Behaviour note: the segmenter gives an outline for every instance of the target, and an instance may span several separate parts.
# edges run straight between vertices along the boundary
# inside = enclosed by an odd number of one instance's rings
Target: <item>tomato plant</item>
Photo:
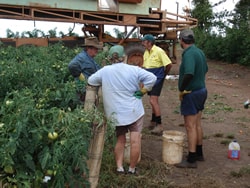
[[[102,117],[102,114],[98,114],[91,112],[86,112],[78,105],[75,91],[73,78],[70,75],[67,66],[70,61],[80,50],[68,49],[61,44],[57,44],[47,47],[40,47],[24,46],[17,48],[0,46],[2,52],[1,57],[0,82],[1,84],[0,97],[0,167],[1,181],[10,185],[26,188],[35,187],[42,187],[46,176],[51,176],[46,183],[48,187],[61,188],[66,184],[73,188],[75,183],[84,187],[88,187],[88,169],[87,165],[88,153],[88,147],[91,135],[91,123],[95,115]]]

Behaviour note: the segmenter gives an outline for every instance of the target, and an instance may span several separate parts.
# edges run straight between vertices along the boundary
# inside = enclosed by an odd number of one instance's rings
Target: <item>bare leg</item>
[[[197,145],[202,145],[203,143],[203,131],[201,125],[201,120],[202,112],[201,111],[196,115],[198,116],[197,119],[196,123],[197,135]]]
[[[162,135],[163,129],[163,127],[161,121],[161,114],[159,102],[159,97],[157,96],[150,96],[150,103],[152,107],[152,111],[155,115],[156,118],[155,119],[156,123],[155,121],[155,126],[151,132],[153,134],[160,135],[158,136]]]
[[[194,115],[190,115],[184,116],[184,124],[186,129],[188,141],[188,156],[187,160],[184,160],[180,163],[176,165],[176,167],[181,168],[197,168],[196,159],[197,159],[196,155],[196,151],[197,139],[198,135],[196,126],[197,126],[196,124],[198,116],[198,114]]]
[[[117,137],[117,140],[114,153],[115,153],[115,157],[117,168],[122,167],[123,167],[123,163],[124,151],[126,140],[126,139],[125,135],[121,135]]]
[[[197,113],[196,115],[192,115],[184,116],[184,122],[187,133],[188,141],[188,146],[189,152],[196,152],[197,139],[198,135],[197,133],[196,124],[198,116]]]
[[[156,114],[154,115],[157,116],[161,116],[161,113],[159,103],[158,101],[159,97],[157,96],[150,96],[150,102],[152,109],[152,113]]]
[[[130,132],[130,166],[131,168],[135,168],[139,158],[141,150],[141,133],[139,132]]]

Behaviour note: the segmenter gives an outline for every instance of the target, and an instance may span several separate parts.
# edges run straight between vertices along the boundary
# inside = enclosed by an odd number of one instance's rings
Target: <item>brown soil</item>
[[[142,135],[142,160],[147,159],[162,162],[170,171],[168,178],[172,187],[223,188],[232,187],[245,188],[250,187],[250,109],[243,108],[243,103],[250,98],[250,69],[234,64],[228,64],[220,62],[208,61],[209,71],[207,75],[207,80],[208,98],[206,102],[206,108],[203,114],[202,125],[204,132],[203,144],[205,160],[204,162],[198,162],[198,169],[180,169],[165,163],[162,158],[162,138],[158,136],[151,136],[146,127],[149,125],[151,117],[151,108],[148,99],[148,95],[143,98],[146,113],[144,127]],[[175,130],[185,132],[183,125],[183,118],[179,112],[179,105],[177,85],[178,80],[166,80],[160,99],[163,126],[165,130]],[[227,158],[228,149],[228,145],[235,137],[241,146],[241,153],[240,160],[232,160]],[[178,74],[179,64],[174,64],[170,74]],[[184,145],[184,150],[183,155],[187,155],[187,141],[185,138]],[[247,167],[247,173],[241,171]]]

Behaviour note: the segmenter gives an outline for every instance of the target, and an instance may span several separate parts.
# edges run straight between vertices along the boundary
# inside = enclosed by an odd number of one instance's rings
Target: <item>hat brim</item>
[[[83,47],[94,47],[98,49],[102,49],[104,47],[101,45],[90,45],[86,44],[88,45],[84,44],[80,46]]]
[[[141,37],[141,41],[147,41],[154,42],[156,40],[154,38],[150,38],[146,36],[145,35],[142,39]]]

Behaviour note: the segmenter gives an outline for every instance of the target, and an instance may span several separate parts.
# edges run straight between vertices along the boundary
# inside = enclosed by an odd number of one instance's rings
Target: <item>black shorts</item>
[[[148,93],[149,96],[152,96],[150,95],[155,96],[160,96],[163,85],[165,78],[161,79],[163,80],[158,81],[158,83],[154,85],[151,91],[149,92]]]

